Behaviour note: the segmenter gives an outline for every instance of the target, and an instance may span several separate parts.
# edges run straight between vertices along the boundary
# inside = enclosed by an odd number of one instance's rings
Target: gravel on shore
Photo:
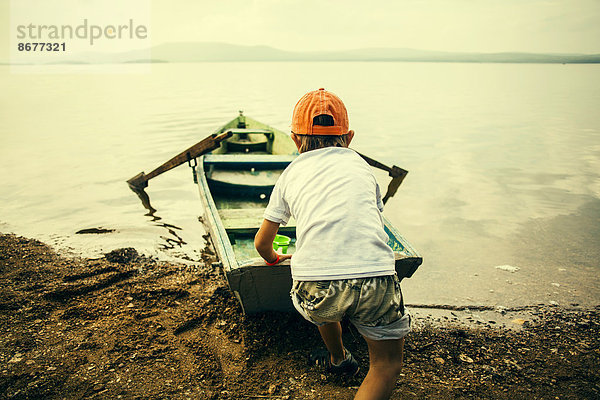
[[[364,342],[353,327],[344,323],[344,342],[362,365],[358,378],[346,379],[329,376],[307,362],[307,353],[321,343],[317,330],[294,313],[266,313],[244,317],[236,300],[227,287],[221,272],[210,267],[214,258],[209,248],[204,251],[205,265],[183,265],[164,263],[139,256],[134,249],[118,249],[99,259],[76,259],[60,257],[43,243],[13,235],[0,236],[0,398],[13,399],[147,398],[184,399],[351,399],[368,369],[368,353]],[[406,339],[404,372],[398,381],[392,399],[453,398],[519,399],[600,399],[600,309],[565,308],[540,306],[528,310],[535,317],[521,323],[519,329],[508,329],[493,323],[464,325],[426,317],[416,318],[415,330]]]

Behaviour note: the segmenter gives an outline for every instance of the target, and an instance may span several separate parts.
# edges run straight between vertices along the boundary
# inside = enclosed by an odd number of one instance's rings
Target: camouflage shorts
[[[299,313],[307,320],[318,326],[331,322],[341,321],[343,317],[348,317],[350,321],[362,335],[373,340],[399,339],[405,336],[411,329],[410,313],[405,309],[400,287],[400,283],[396,275],[329,281],[294,281],[291,293],[292,302]]]

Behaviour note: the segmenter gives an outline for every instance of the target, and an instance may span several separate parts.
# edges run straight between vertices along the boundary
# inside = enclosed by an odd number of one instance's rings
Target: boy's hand
[[[279,260],[277,261],[278,254],[273,250],[273,242],[279,228],[279,224],[268,220],[264,219],[262,224],[257,233],[254,240],[255,248],[266,263],[276,265],[272,263],[278,264],[282,261],[291,258],[291,255],[283,254],[279,256]]]
[[[287,259],[291,259],[292,257],[292,255],[290,254],[282,254],[284,255],[279,255],[279,260],[278,264],[282,262]]]

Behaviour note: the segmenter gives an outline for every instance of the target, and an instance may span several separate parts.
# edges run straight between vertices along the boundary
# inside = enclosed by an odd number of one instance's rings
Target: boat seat
[[[250,153],[251,152],[266,152],[269,142],[272,142],[274,135],[271,130],[238,128],[236,129],[229,129],[226,131],[235,135],[224,143],[228,152]],[[262,137],[250,139],[248,135],[261,135]]]
[[[281,155],[259,154],[250,154],[242,156],[235,154],[209,154],[204,156],[203,162],[205,166],[213,165],[220,168],[245,169],[249,169],[253,168],[258,169],[284,169],[298,156],[294,155]]]
[[[224,227],[228,233],[236,233],[241,234],[246,233],[250,234],[256,232],[262,223],[263,220],[264,208],[245,208],[243,209],[219,209],[218,211]],[[296,223],[294,219],[292,218],[285,227],[281,226],[279,230],[283,232],[291,230],[295,232]]]
[[[230,132],[233,134],[237,134],[243,137],[243,136],[251,134],[263,134],[268,137],[267,138],[271,139],[273,135],[273,131],[269,130],[257,129],[251,129],[238,128],[234,129],[230,129],[226,130],[226,132]]]

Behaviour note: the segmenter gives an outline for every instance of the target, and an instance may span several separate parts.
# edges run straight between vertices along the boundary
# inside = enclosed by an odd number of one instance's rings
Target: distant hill
[[[146,62],[161,63],[222,62],[251,61],[382,61],[417,62],[459,62],[482,63],[600,63],[600,54],[552,54],[511,52],[495,53],[478,53],[433,51],[402,48],[363,48],[351,50],[316,51],[286,51],[267,46],[248,46],[210,42],[174,42],[162,44],[141,50],[118,53],[102,53],[92,52],[76,54],[67,59],[63,59],[58,63],[142,63]],[[46,63],[40,59],[30,61],[34,63]]]
[[[402,61],[425,62],[481,62],[504,63],[600,63],[600,54],[548,54],[511,52],[501,53],[475,53],[431,51],[402,48],[364,48],[352,50],[304,52],[286,51],[267,46],[245,46],[220,43],[194,42],[178,42],[158,45],[151,48],[152,57],[170,62],[251,61]]]

